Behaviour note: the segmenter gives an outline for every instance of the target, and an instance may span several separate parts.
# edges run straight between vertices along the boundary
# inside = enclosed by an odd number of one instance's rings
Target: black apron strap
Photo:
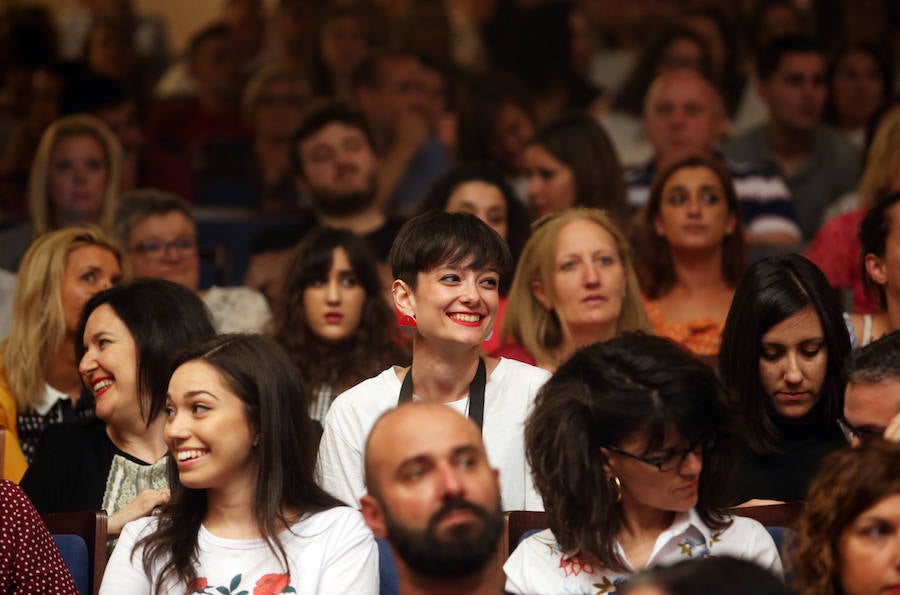
[[[468,416],[477,424],[480,429],[483,428],[484,403],[486,382],[486,367],[483,358],[479,358],[479,364],[474,377],[469,387],[469,397]],[[411,366],[402,383],[398,401],[399,404],[411,401],[413,393],[412,370]]]

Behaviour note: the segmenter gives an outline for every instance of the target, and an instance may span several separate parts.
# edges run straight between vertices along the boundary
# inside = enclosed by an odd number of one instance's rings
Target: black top
[[[779,426],[781,438],[777,445],[779,453],[762,455],[754,452],[744,445],[739,452],[737,468],[733,477],[730,491],[732,503],[738,504],[751,499],[768,499],[782,501],[801,501],[806,499],[808,485],[817,473],[822,458],[833,450],[847,447],[847,443],[838,426],[835,422],[826,430],[819,430],[806,426]]]
[[[114,455],[119,455],[143,465],[147,464],[117,448],[107,435],[105,423],[96,419],[86,422],[48,426],[42,437],[35,457],[25,474],[20,485],[41,514],[96,509],[101,508],[109,473]]]

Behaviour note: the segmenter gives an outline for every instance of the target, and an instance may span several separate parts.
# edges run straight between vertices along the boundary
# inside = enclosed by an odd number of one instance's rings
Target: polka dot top
[[[0,480],[0,591],[19,594],[44,593],[77,595],[77,590],[58,550],[46,527],[30,501],[17,485],[7,480]]]

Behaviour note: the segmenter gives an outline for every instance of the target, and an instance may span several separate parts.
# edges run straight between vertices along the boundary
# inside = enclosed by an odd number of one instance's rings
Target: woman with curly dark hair
[[[793,586],[797,595],[866,595],[878,593],[895,593],[900,587],[900,571],[897,561],[900,556],[900,445],[873,440],[857,448],[838,451],[828,457],[810,488],[805,507],[796,527],[797,535],[793,543],[789,542],[790,567],[795,577]]]
[[[730,174],[724,164],[712,154],[698,153],[683,157],[660,172],[654,181],[646,208],[642,213],[636,262],[638,274],[646,300],[645,308],[657,334],[677,341],[700,356],[714,356],[718,354],[724,324],[736,286],[746,267],[746,254],[740,208]]]
[[[524,540],[506,562],[507,591],[520,593],[609,592],[640,569],[708,555],[726,555],[751,560],[779,574],[782,566],[774,543],[763,527],[753,520],[728,516],[722,510],[724,491],[732,461],[730,456],[731,432],[726,407],[726,392],[711,369],[670,340],[640,333],[630,333],[578,350],[541,389],[525,428],[526,454],[551,527]]]
[[[373,376],[390,364],[408,362],[409,357],[399,341],[397,325],[384,297],[376,265],[362,240],[349,231],[323,227],[310,231],[296,248],[287,276],[281,310],[277,315],[274,337],[285,349],[299,370],[301,380],[310,396],[310,416],[321,423],[335,396],[366,378]]]

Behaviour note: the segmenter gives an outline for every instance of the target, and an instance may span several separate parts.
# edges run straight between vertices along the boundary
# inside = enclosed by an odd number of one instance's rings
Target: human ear
[[[414,318],[416,313],[415,303],[415,299],[413,291],[406,282],[397,279],[392,282],[392,295],[395,308],[402,314]]]
[[[864,259],[864,263],[866,272],[873,281],[879,285],[887,285],[887,272],[885,262],[875,254],[867,253]]]
[[[365,521],[376,537],[381,538],[387,538],[387,533],[385,517],[381,505],[375,497],[369,494],[360,497],[361,513]]]
[[[736,215],[734,212],[730,212],[726,221],[725,228],[725,235],[730,235],[733,233],[737,223]]]
[[[534,280],[531,284],[530,288],[533,296],[545,309],[552,312],[554,309],[553,302],[549,295],[544,291],[543,285],[540,281]]]
[[[653,217],[653,225],[655,233],[658,237],[665,238],[665,235],[661,219],[658,213]]]

